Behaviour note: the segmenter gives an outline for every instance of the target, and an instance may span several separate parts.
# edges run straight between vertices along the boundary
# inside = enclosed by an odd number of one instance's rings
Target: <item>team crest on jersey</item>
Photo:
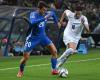
[[[35,18],[35,13],[31,13],[30,17],[33,18]]]

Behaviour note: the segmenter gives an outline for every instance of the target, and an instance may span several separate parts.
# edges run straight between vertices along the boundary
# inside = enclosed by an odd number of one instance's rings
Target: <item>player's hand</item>
[[[90,29],[89,31],[86,31],[86,34],[90,34],[91,33]]]
[[[58,26],[59,30],[61,28],[61,24],[62,23],[58,22]]]
[[[58,22],[58,26],[60,29],[62,25],[63,27],[66,26],[67,23],[65,22],[61,22],[63,23]]]
[[[51,14],[48,14],[43,18],[47,19],[51,17]]]

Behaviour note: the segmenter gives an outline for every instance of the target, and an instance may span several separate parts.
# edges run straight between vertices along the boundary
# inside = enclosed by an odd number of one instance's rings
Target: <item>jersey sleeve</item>
[[[39,23],[40,22],[45,20],[45,18],[38,18],[37,15],[39,15],[35,12],[31,12],[33,13],[30,13],[30,20],[31,24]]]
[[[48,14],[50,14],[53,19],[56,25],[58,22],[58,18],[54,11],[48,11],[47,15]]]
[[[84,16],[84,25],[87,26],[89,25],[88,22],[87,18]]]
[[[52,12],[53,15],[52,16],[55,23],[56,25],[58,22],[58,18],[54,12]]]

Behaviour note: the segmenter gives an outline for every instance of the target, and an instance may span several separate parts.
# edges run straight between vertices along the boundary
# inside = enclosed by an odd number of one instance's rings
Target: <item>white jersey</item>
[[[68,19],[68,23],[65,29],[64,34],[70,34],[68,35],[72,34],[71,35],[76,37],[79,38],[81,37],[81,34],[84,26],[83,25],[81,22],[82,19],[84,19],[84,24],[88,25],[88,22],[86,17],[82,15],[79,19],[76,19],[75,17],[75,13],[74,13],[69,10],[65,10],[66,15]]]
[[[88,25],[88,21],[86,17],[82,15],[79,19],[76,19],[75,17],[75,13],[74,13],[69,10],[65,10],[65,12],[64,12],[66,15],[68,19],[68,22],[66,27],[64,31],[64,37],[63,37],[65,44],[66,44],[70,42],[74,42],[78,43],[78,42],[81,37],[81,34],[84,26],[81,22],[83,18],[84,20],[84,24],[87,25]]]

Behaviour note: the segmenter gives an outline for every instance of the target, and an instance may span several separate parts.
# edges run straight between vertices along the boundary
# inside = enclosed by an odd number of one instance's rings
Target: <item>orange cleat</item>
[[[17,75],[17,77],[21,78],[23,76],[23,72],[21,71],[19,71]]]

